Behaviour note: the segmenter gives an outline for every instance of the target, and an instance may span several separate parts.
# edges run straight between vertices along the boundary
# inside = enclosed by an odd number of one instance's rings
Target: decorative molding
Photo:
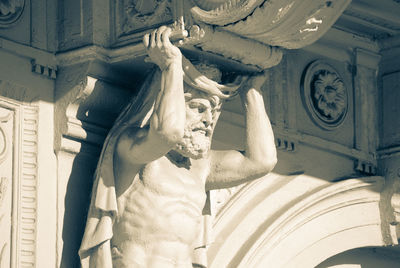
[[[381,55],[372,51],[366,50],[362,48],[357,48],[357,46],[354,50],[356,64],[359,65],[367,67],[371,69],[378,70],[379,66],[379,63],[381,59]]]
[[[33,106],[21,106],[21,141],[20,145],[21,151],[20,192],[19,209],[20,213],[18,221],[19,225],[17,237],[19,235],[18,263],[17,267],[22,267],[26,266],[35,267],[36,259],[36,241],[37,207],[37,153],[38,149],[37,144],[38,118],[38,109]]]
[[[11,256],[10,251],[10,247],[11,243],[10,239],[11,235],[11,224],[10,220],[11,208],[11,197],[9,191],[9,187],[10,181],[8,177],[0,176],[0,235],[0,267],[10,267]]]
[[[5,0],[0,3],[0,28],[4,28],[12,26],[21,16],[24,10],[25,4],[25,0]]]
[[[81,63],[85,63],[89,61],[95,60],[99,60],[103,62],[111,64],[116,62],[128,60],[147,55],[143,45],[140,43],[138,44],[133,44],[127,45],[123,47],[117,48],[107,49],[96,45],[83,47],[70,51],[62,52],[56,55],[57,61],[58,66],[68,66]]]
[[[393,147],[384,148],[380,149],[377,151],[378,159],[383,159],[387,158],[396,157],[400,156],[400,146],[391,146]]]
[[[392,15],[394,14],[385,13],[380,10],[376,10],[373,6],[369,6],[365,4],[361,4],[356,2],[350,5],[349,8],[344,11],[343,14],[350,17],[358,19],[369,25],[373,25],[372,27],[379,28],[390,34],[395,34],[400,32],[400,18],[397,16]]]
[[[192,8],[192,15],[197,22],[204,22],[208,24],[219,25],[219,29],[225,30],[247,38],[254,39],[266,44],[274,46],[278,46],[291,49],[301,48],[314,42],[322,36],[333,24],[350,2],[349,0],[331,1],[321,1],[305,0],[292,1],[288,0],[280,1],[263,1],[253,0],[233,1],[228,0],[226,1],[217,1],[221,6],[211,10],[203,10],[199,6]]]
[[[56,58],[54,54],[32,47],[20,44],[0,37],[0,49],[4,50],[15,55],[28,58],[31,62],[31,71],[35,73],[39,74],[51,79],[56,79],[57,65]]]
[[[7,154],[8,148],[9,146],[7,141],[6,136],[3,129],[2,129],[0,125],[0,165],[3,162]]]
[[[354,161],[354,170],[362,174],[367,175],[376,175],[377,173],[377,165],[374,163],[357,159],[357,160]]]
[[[205,51],[217,54],[229,59],[232,59],[247,65],[252,65],[262,70],[275,66],[280,63],[282,56],[282,50],[276,47],[272,47],[250,39],[244,38],[226,31],[215,29],[209,26],[205,25],[198,26],[194,25],[190,32],[190,36],[198,36],[198,43],[194,45]],[[227,46],[226,43],[236,44],[232,46]]]
[[[12,235],[12,226],[13,222],[11,217],[13,212],[13,188],[13,158],[15,154],[13,151],[14,121],[14,115],[12,111],[0,105],[0,267],[10,267],[11,259],[11,245],[14,243],[11,239]]]
[[[265,0],[230,0],[220,1],[198,0],[193,0],[195,6],[191,10],[192,15],[196,20],[207,23],[207,24],[223,26],[244,19],[251,14],[254,10],[265,2]]]
[[[376,158],[374,154],[370,154],[366,152],[340,144],[336,142],[330,141],[319,137],[304,133],[301,133],[297,131],[293,131],[273,125],[274,135],[282,140],[285,145],[285,140],[288,141],[288,148],[291,148],[290,142],[294,144],[296,151],[301,143],[302,146],[307,146],[348,157],[355,160],[359,159],[360,160],[371,163],[376,167]],[[242,129],[244,132],[244,116],[241,114],[235,112],[224,110],[220,117],[217,127],[222,123],[226,125],[223,127],[233,127],[235,133],[239,133]],[[231,147],[233,145],[238,145],[236,144],[226,144]],[[237,139],[235,143],[240,143],[239,139]],[[220,138],[218,141],[224,142]]]
[[[282,51],[277,46],[288,48],[299,48],[314,42],[328,30],[350,1],[342,0],[334,2],[296,1],[273,2],[261,0],[225,1],[195,1],[193,7],[193,2],[185,0],[153,0],[149,1],[139,0],[119,0],[115,7],[116,16],[116,40],[119,47],[127,42],[138,42],[144,33],[163,24],[180,23],[188,28],[192,27],[190,37],[203,31],[201,38],[194,38],[182,47],[194,46],[206,51],[240,62],[246,65],[255,66],[261,71],[276,65],[281,61]],[[145,54],[144,49],[139,46],[140,54]],[[236,44],[234,46],[226,46],[227,42]],[[181,21],[180,15],[185,16],[185,22]],[[150,15],[152,19],[145,21]],[[191,14],[186,13],[190,8]],[[209,26],[215,24],[219,27]],[[164,12],[167,8],[168,12]]]
[[[211,211],[212,215],[217,215],[219,212],[226,204],[241,188],[245,186],[245,184],[243,184],[238,186],[229,188],[223,189],[214,190],[210,191],[211,207]]]
[[[316,42],[310,45],[303,48],[304,50],[321,55],[321,56],[330,58],[334,60],[346,62],[352,62],[354,56],[352,52],[353,48],[358,48],[371,52],[371,63],[376,59],[376,55],[380,52],[380,48],[377,41],[373,40],[347,32],[342,29],[337,28],[334,26],[327,31],[327,33]],[[369,54],[366,54],[367,57]]]
[[[7,177],[1,177],[0,180],[0,207],[1,207],[3,203],[2,203],[5,198],[5,195],[7,191],[8,185]],[[0,215],[0,220],[3,216],[4,215]],[[1,249],[1,245],[0,247]]]
[[[309,64],[303,73],[301,84],[302,95],[303,103],[310,117],[315,124],[326,130],[331,130],[340,126],[346,116],[348,108],[348,91],[343,81],[336,70],[332,66],[322,61],[318,60]]]
[[[246,70],[259,71],[279,64],[282,57],[282,51],[278,48],[269,46],[253,40],[242,38],[229,32],[215,31],[210,27],[206,26],[202,28],[196,25],[191,27],[190,32],[189,39],[182,48],[190,48],[193,46],[198,47],[206,53],[209,52],[214,55],[233,60],[235,64],[242,64],[242,68]],[[123,47],[106,49],[98,46],[89,46],[70,51],[64,52],[57,54],[57,62],[59,66],[67,66],[80,63],[84,63],[93,60],[99,60],[105,63],[113,64],[141,57],[146,55],[145,49],[141,43],[127,45]],[[226,42],[232,42],[239,45],[237,47],[227,48]],[[196,53],[202,53],[201,51]]]
[[[41,64],[37,64],[35,60],[33,60],[31,61],[32,67],[32,72],[45,76],[48,78],[52,79],[56,79],[56,68],[51,67],[42,65]]]
[[[210,267],[293,267],[314,267],[327,258],[350,249],[365,246],[384,246],[394,244],[398,241],[386,241],[382,239],[380,204],[380,194],[385,180],[381,177],[368,177],[331,183],[307,175],[289,176],[281,176],[277,174],[269,174],[266,178],[249,183],[235,194],[220,211],[216,218],[214,226],[216,241],[210,246],[209,255]],[[348,238],[346,243],[342,243],[344,236]]]
[[[283,137],[275,137],[275,142],[277,149],[290,152],[294,152],[296,150],[297,144],[296,146],[296,141],[289,139],[291,138]]]
[[[36,240],[37,218],[37,182],[38,178],[37,161],[38,143],[38,107],[19,103],[9,100],[3,99],[0,100],[0,106],[9,112],[1,119],[8,118],[0,124],[8,123],[8,142],[12,142],[7,158],[4,163],[10,165],[2,170],[9,172],[9,176],[1,176],[4,184],[4,178],[9,178],[10,197],[11,221],[10,227],[12,240],[10,246],[11,254],[10,267],[35,267],[36,259]]]

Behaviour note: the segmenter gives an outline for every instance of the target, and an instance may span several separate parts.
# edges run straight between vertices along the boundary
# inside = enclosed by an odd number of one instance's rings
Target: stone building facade
[[[235,188],[210,192],[213,235],[207,254],[210,267],[398,267],[400,263],[398,244],[400,213],[400,85],[400,2],[395,0],[311,1],[261,1],[139,0],[58,1],[0,0],[0,267],[79,267],[78,249],[82,238],[93,179],[93,175],[104,139],[118,114],[132,95],[136,93],[152,64],[144,62],[145,52],[140,42],[142,35],[160,25],[176,23],[191,29],[192,45],[183,49],[184,53],[213,60],[226,69],[248,73],[264,70],[270,77],[264,88],[264,98],[273,126],[278,150],[278,164],[273,173],[264,178]],[[243,148],[244,122],[240,100],[234,99],[226,104],[215,133],[213,148]]]

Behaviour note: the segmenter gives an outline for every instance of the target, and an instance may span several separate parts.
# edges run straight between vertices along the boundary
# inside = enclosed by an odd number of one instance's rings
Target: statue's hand
[[[252,88],[257,89],[259,90],[266,81],[268,79],[268,75],[264,73],[262,73],[249,77],[249,78],[247,82],[247,87],[245,87],[249,89]]]
[[[143,38],[143,43],[145,47],[151,62],[152,62],[159,66],[161,70],[165,70],[170,64],[175,63],[181,64],[182,60],[182,55],[180,49],[173,45],[170,40],[172,29],[166,26],[162,26],[149,34],[146,34]]]
[[[259,73],[259,74],[248,77],[244,84],[241,87],[239,91],[240,96],[244,97],[251,89],[253,89],[259,92],[261,92],[261,88],[268,78],[268,74],[267,76],[263,71],[263,73]]]

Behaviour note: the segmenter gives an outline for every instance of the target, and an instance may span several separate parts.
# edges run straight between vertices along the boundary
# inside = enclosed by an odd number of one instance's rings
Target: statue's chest
[[[187,168],[178,166],[165,157],[146,165],[146,167],[140,172],[140,178],[143,185],[147,190],[157,194],[161,197],[170,198],[186,199],[199,205],[203,204],[205,200],[205,183],[207,171],[206,166],[203,168]]]

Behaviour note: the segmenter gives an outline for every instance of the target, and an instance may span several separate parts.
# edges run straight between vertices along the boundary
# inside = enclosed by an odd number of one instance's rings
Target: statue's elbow
[[[167,128],[163,128],[157,131],[157,135],[163,140],[169,144],[173,145],[176,144],[182,140],[184,133],[184,132],[183,128],[175,127],[169,127]]]
[[[277,163],[277,157],[275,156],[271,157],[269,157],[263,160],[260,164],[260,169],[262,170],[261,174],[262,173],[265,175],[269,173],[273,170]]]

